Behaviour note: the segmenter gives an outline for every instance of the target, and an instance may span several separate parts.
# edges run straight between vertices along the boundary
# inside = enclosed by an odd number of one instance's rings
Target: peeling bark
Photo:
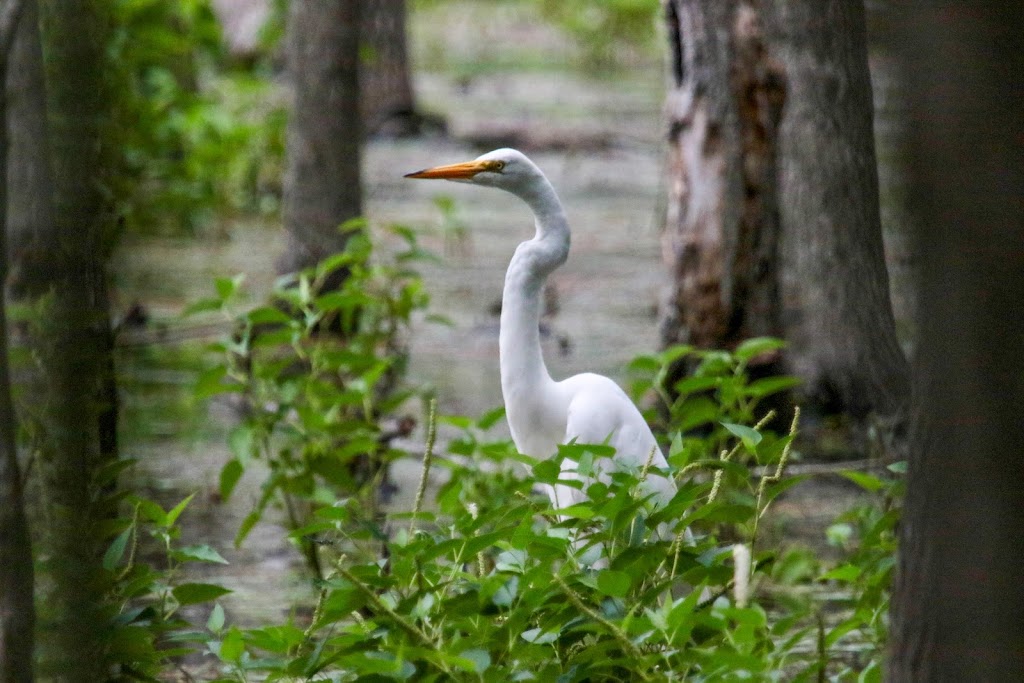
[[[669,121],[668,206],[662,250],[673,280],[663,312],[662,339],[665,344],[686,343],[703,348],[730,348],[746,337],[776,335],[791,342],[784,359],[787,368],[804,379],[807,398],[828,411],[847,411],[861,418],[872,410],[888,415],[902,414],[909,389],[907,366],[896,340],[881,240],[863,5],[849,0],[667,0],[666,5],[673,81],[666,104]]]

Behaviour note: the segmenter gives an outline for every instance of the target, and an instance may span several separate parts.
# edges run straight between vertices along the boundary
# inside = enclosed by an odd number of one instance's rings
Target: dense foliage
[[[185,652],[204,652],[221,662],[222,680],[721,680],[878,680],[892,562],[896,482],[853,471],[846,475],[873,495],[865,505],[843,516],[828,532],[842,559],[825,565],[804,547],[786,548],[765,540],[765,514],[776,497],[807,478],[785,476],[797,425],[784,434],[770,432],[762,400],[793,385],[792,378],[748,379],[747,363],[780,345],[775,339],[750,339],[731,353],[677,348],[631,362],[632,389],[639,394],[663,396],[666,434],[669,472],[680,488],[672,503],[658,510],[636,493],[649,468],[618,472],[607,480],[559,483],[587,490],[587,501],[556,512],[536,484],[558,482],[561,461],[572,458],[582,476],[592,474],[594,460],[614,454],[607,445],[570,443],[552,460],[536,461],[517,453],[509,441],[487,436],[504,415],[497,409],[477,418],[430,415],[421,489],[413,510],[385,515],[375,503],[390,460],[406,454],[381,440],[387,415],[416,393],[391,372],[400,364],[403,332],[427,298],[411,264],[424,256],[409,230],[393,229],[401,245],[390,259],[375,255],[367,226],[355,223],[346,250],[275,288],[276,304],[237,310],[238,280],[217,280],[217,296],[193,305],[193,311],[216,311],[234,321],[234,333],[213,348],[220,361],[199,380],[200,395],[232,394],[245,399],[245,416],[229,437],[234,455],[221,472],[220,493],[226,498],[257,458],[267,463],[262,497],[238,533],[238,543],[271,505],[283,510],[288,536],[302,549],[313,575],[313,615],[248,629],[231,625],[217,603],[197,627],[180,620],[181,606],[214,601],[227,591],[214,584],[181,582],[180,563],[225,561],[207,546],[174,547],[176,522],[188,500],[169,512],[135,497],[106,558],[108,568],[117,573],[118,639],[137,642],[112,654],[130,669],[153,672]],[[140,563],[133,548],[146,529],[159,540],[166,558],[162,569]],[[668,392],[663,385],[669,368],[686,357],[696,369]],[[350,275],[342,290],[319,294],[317,284],[339,267]],[[445,481],[434,502],[422,499],[429,471],[442,471]],[[438,423],[460,433],[443,445],[433,443]]]

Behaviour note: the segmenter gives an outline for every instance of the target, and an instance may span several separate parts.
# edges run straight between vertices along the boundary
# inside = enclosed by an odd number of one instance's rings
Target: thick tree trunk
[[[750,336],[781,334],[776,272],[779,231],[775,169],[778,127],[787,91],[783,75],[766,50],[759,18],[748,3],[735,0],[673,0],[667,4],[673,79],[667,105],[669,120],[669,201],[663,248],[672,274],[673,285],[662,326],[663,343],[688,343],[703,347],[730,346]]]
[[[7,228],[7,191],[9,151],[7,88],[0,86],[0,559],[0,634],[0,683],[29,683],[33,680],[34,630],[35,617],[34,598],[34,574],[31,542],[25,510],[21,470],[16,449],[16,422],[10,391],[6,316],[3,286],[7,278],[6,240]],[[34,28],[24,7],[15,6],[9,1],[0,4],[0,84],[6,79],[18,23]]]
[[[673,80],[667,106],[670,123],[669,198],[664,251],[674,283],[666,306],[662,330],[664,343],[690,343],[702,347],[728,347],[745,337],[766,334],[781,336],[791,342],[784,359],[791,370],[804,379],[807,396],[822,407],[862,416],[871,411],[898,416],[909,392],[907,367],[896,341],[881,241],[863,7],[859,0],[668,0],[667,7]]]
[[[915,1],[906,6],[900,41],[909,75],[911,124],[908,128],[908,167],[920,262],[918,351],[915,366],[914,424],[900,543],[900,563],[892,605],[892,640],[887,678],[891,681],[1024,681],[1024,584],[1021,580],[1020,544],[1024,534],[1024,368],[1024,203],[1024,5],[995,0],[971,3]]]
[[[337,229],[345,221],[361,214],[360,154],[360,124],[358,76],[359,52],[359,2],[355,0],[333,0],[329,2],[291,2],[288,20],[289,68],[294,89],[294,101],[287,131],[287,166],[284,188],[284,222],[287,235],[287,250],[278,263],[280,272],[290,272],[312,266],[324,257],[345,248],[346,236]]]
[[[781,273],[787,354],[792,370],[806,381],[805,390],[815,404],[861,416],[873,411],[890,417],[905,414],[909,397],[909,369],[896,338],[882,240],[876,159],[874,146],[872,93],[867,56],[866,24],[862,0],[769,0],[764,6],[772,44],[787,73],[790,86],[785,117],[780,134],[779,199],[783,225]]]

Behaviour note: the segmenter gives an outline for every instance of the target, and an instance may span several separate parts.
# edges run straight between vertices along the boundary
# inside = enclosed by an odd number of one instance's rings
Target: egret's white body
[[[616,449],[613,461],[595,461],[595,469],[600,475],[618,467],[641,470],[649,460],[655,470],[668,466],[648,425],[632,401],[612,379],[588,372],[558,382],[551,378],[543,358],[539,330],[543,287],[549,275],[566,261],[570,247],[570,231],[564,210],[551,183],[531,160],[514,149],[499,149],[480,156],[475,161],[433,168],[407,175],[416,178],[443,178],[506,190],[523,200],[534,212],[536,229],[533,238],[519,244],[508,267],[504,286],[499,338],[501,381],[507,417],[514,443],[521,453],[540,459],[552,457],[561,443],[608,444]],[[671,499],[676,489],[672,481],[651,470],[643,483],[644,491],[661,504]],[[548,491],[556,508],[575,504],[585,497],[585,492],[568,486],[555,486]],[[565,460],[562,474],[574,478],[576,463]]]

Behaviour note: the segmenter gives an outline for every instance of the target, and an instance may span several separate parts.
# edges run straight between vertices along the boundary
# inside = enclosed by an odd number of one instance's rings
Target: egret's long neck
[[[534,238],[519,245],[507,270],[503,294],[499,344],[502,389],[510,416],[520,402],[542,400],[544,391],[554,383],[548,372],[541,352],[539,328],[543,287],[548,275],[565,262],[570,248],[570,234],[564,211],[550,183],[542,176],[515,193],[533,209],[536,220],[536,233]]]

